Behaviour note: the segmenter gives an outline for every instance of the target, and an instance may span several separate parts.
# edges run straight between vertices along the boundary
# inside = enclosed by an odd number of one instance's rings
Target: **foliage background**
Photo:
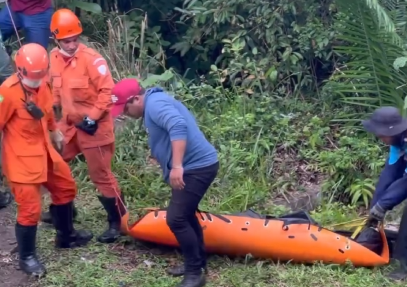
[[[204,203],[205,208],[223,212],[238,211],[252,207],[265,212],[283,212],[306,195],[319,204],[305,204],[308,209],[323,208],[337,202],[347,205],[349,209],[360,211],[359,207],[368,207],[377,177],[384,163],[387,149],[360,128],[359,121],[379,105],[394,105],[405,113],[405,41],[407,17],[406,10],[407,1],[401,0],[376,1],[326,0],[271,1],[171,0],[62,1],[54,0],[55,8],[66,7],[73,8],[85,26],[83,41],[97,49],[107,58],[116,81],[130,76],[139,78],[145,87],[161,85],[191,108],[207,137],[219,149],[221,168],[219,176]],[[160,172],[150,159],[145,134],[138,124],[131,124],[118,138],[115,169],[125,192],[138,208],[147,205],[165,205],[168,195],[168,189],[161,179]],[[84,189],[91,188],[84,163],[79,160],[74,166]]]
[[[331,204],[336,201],[353,206],[368,206],[378,174],[382,168],[387,150],[360,129],[359,121],[377,106],[394,105],[404,112],[404,70],[403,61],[405,42],[401,40],[406,31],[405,0],[382,3],[375,1],[320,1],[306,0],[294,1],[228,1],[212,0],[206,1],[116,1],[113,6],[101,1],[102,13],[90,5],[76,1],[57,3],[57,6],[69,5],[79,7],[75,10],[84,23],[87,42],[101,50],[109,60],[116,80],[132,75],[142,79],[145,86],[162,85],[191,108],[208,138],[219,150],[222,169],[205,202],[206,208],[218,211],[238,211],[252,207],[267,212],[283,212],[279,203],[292,208],[289,202],[297,201],[305,195],[317,195],[318,203]],[[137,126],[126,131],[119,148],[116,165],[128,194],[133,194],[136,204],[162,205],[167,198],[167,189],[159,177],[159,172],[144,169],[148,155],[144,134]],[[129,137],[136,139],[137,149],[124,143]],[[158,194],[152,197],[151,189]]]
[[[405,92],[407,0],[272,0],[228,0],[168,0],[92,0],[86,1],[54,0],[55,7],[67,7],[74,9],[84,25],[83,41],[101,52],[107,59],[116,82],[125,77],[137,77],[145,87],[159,85],[167,89],[170,94],[184,102],[195,115],[203,132],[219,151],[220,172],[199,208],[221,213],[238,212],[250,208],[265,214],[277,215],[300,209],[309,210],[315,219],[326,226],[355,218],[366,212],[379,174],[389,150],[361,128],[360,121],[378,106],[393,105],[406,115]],[[125,239],[109,247],[93,244],[86,249],[60,254],[50,248],[51,234],[41,232],[41,253],[46,257],[51,274],[34,286],[172,286],[176,280],[165,275],[165,268],[175,262],[174,256],[156,256],[152,249],[136,248]],[[345,287],[368,286],[394,286],[379,272],[361,269],[269,264],[265,261],[251,262],[248,255],[244,260],[223,258],[211,260],[210,286],[224,287],[241,286],[332,286]],[[117,137],[115,159],[113,165],[134,220],[143,213],[142,208],[153,206],[166,207],[169,199],[169,189],[162,179],[160,170],[150,155],[144,131],[138,122],[130,122]],[[86,165],[79,156],[71,166],[81,191],[78,200],[80,225],[93,230],[102,229],[105,215],[94,195],[95,191],[88,177]],[[389,215],[388,220],[399,218],[396,212]],[[17,49],[14,38],[7,43]]]

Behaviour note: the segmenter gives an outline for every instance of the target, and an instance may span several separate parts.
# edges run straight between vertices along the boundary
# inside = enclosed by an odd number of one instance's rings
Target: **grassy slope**
[[[147,286],[156,287],[174,286],[178,279],[174,279],[166,275],[165,270],[169,265],[179,262],[181,258],[176,250],[149,247],[133,243],[131,239],[125,237],[117,244],[106,246],[94,242],[86,248],[79,249],[72,251],[55,251],[52,247],[54,231],[43,227],[41,234],[40,243],[42,256],[47,263],[49,274],[43,279],[31,286],[52,287],[94,287],[98,286],[109,287]],[[383,275],[388,272],[387,268],[372,270],[361,268],[316,265],[314,266],[286,265],[250,259],[232,259],[216,256],[210,256],[210,281],[208,286],[217,287],[268,287],[272,286],[287,287],[324,287],[331,286],[336,287],[383,286],[400,286],[399,284],[388,282]],[[87,211],[80,213],[81,222],[80,226],[90,228],[96,232],[100,231],[104,222],[103,214],[93,194],[82,194],[78,201],[79,209]]]
[[[351,131],[339,131],[338,127],[328,125],[329,117],[342,111],[319,112],[317,107],[309,103],[285,100],[284,103],[271,102],[269,98],[248,100],[240,97],[227,101],[225,92],[221,89],[193,88],[177,92],[194,112],[204,133],[218,148],[221,168],[217,179],[201,205],[201,209],[217,212],[233,212],[253,208],[259,212],[276,215],[288,211],[283,207],[274,205],[277,199],[291,200],[295,197],[309,191],[310,185],[323,188],[324,205],[312,214],[314,218],[324,224],[343,221],[356,217],[357,213],[354,207],[335,204],[331,200],[350,186],[349,195],[360,200],[369,193],[369,183],[365,178],[375,178],[383,160],[379,147],[369,139],[363,138]],[[134,244],[129,238],[123,238],[121,242],[107,247],[93,242],[88,248],[72,251],[55,252],[52,247],[53,231],[43,227],[40,242],[42,254],[47,262],[49,275],[36,284],[42,287],[61,286],[65,287],[126,286],[173,286],[178,280],[166,276],[165,268],[181,259],[174,250],[164,251]],[[249,259],[243,260],[234,260],[213,256],[210,261],[210,286],[224,287],[265,286],[307,287],[328,286],[393,286],[381,275],[383,270],[353,269],[349,267],[281,265]],[[168,188],[162,181],[159,169],[151,163],[144,133],[133,126],[122,133],[117,139],[117,149],[114,167],[134,219],[139,213],[139,208],[154,206],[166,206],[169,198]],[[86,165],[82,162],[73,164],[73,170],[81,190],[77,205],[80,209],[81,226],[100,232],[105,225],[104,216],[86,173]]]

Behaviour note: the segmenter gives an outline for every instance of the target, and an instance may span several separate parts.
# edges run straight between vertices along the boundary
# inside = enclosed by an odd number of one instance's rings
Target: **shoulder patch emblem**
[[[100,74],[102,75],[106,75],[107,69],[106,65],[100,65],[97,69]]]

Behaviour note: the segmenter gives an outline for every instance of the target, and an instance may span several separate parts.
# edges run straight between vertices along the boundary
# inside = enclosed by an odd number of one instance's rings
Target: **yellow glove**
[[[61,131],[57,129],[56,130],[51,132],[51,140],[56,150],[60,153],[62,153],[64,142],[64,137]]]

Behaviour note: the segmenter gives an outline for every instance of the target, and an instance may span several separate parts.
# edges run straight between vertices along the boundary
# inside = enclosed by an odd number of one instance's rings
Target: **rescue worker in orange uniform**
[[[111,163],[115,149],[114,122],[110,111],[113,106],[111,91],[114,85],[113,79],[105,59],[97,52],[79,42],[79,37],[82,32],[81,23],[75,14],[69,9],[59,9],[53,15],[51,21],[51,31],[58,47],[52,50],[50,56],[50,73],[53,90],[55,107],[62,110],[62,118],[59,122],[60,128],[65,137],[62,155],[65,161],[69,162],[77,155],[82,153],[86,159],[90,178],[101,194],[98,198],[103,206],[107,213],[108,229],[97,238],[100,243],[111,243],[116,241],[120,235],[121,218],[125,213],[124,201],[117,181],[111,169]]]
[[[17,204],[17,221],[15,229],[18,246],[20,268],[26,273],[39,276],[45,274],[45,268],[36,256],[36,241],[37,225],[41,215],[41,185],[45,186],[50,192],[52,201],[51,210],[53,217],[53,223],[57,232],[55,243],[56,248],[71,248],[85,245],[93,238],[93,234],[87,231],[74,229],[72,204],[77,192],[76,185],[68,165],[53,146],[61,147],[63,138],[61,133],[57,128],[53,112],[53,98],[50,86],[44,79],[48,73],[49,61],[47,51],[38,44],[33,43],[22,46],[18,51],[15,58],[17,73],[10,76],[0,87],[0,129],[3,133],[2,148],[2,168]]]

